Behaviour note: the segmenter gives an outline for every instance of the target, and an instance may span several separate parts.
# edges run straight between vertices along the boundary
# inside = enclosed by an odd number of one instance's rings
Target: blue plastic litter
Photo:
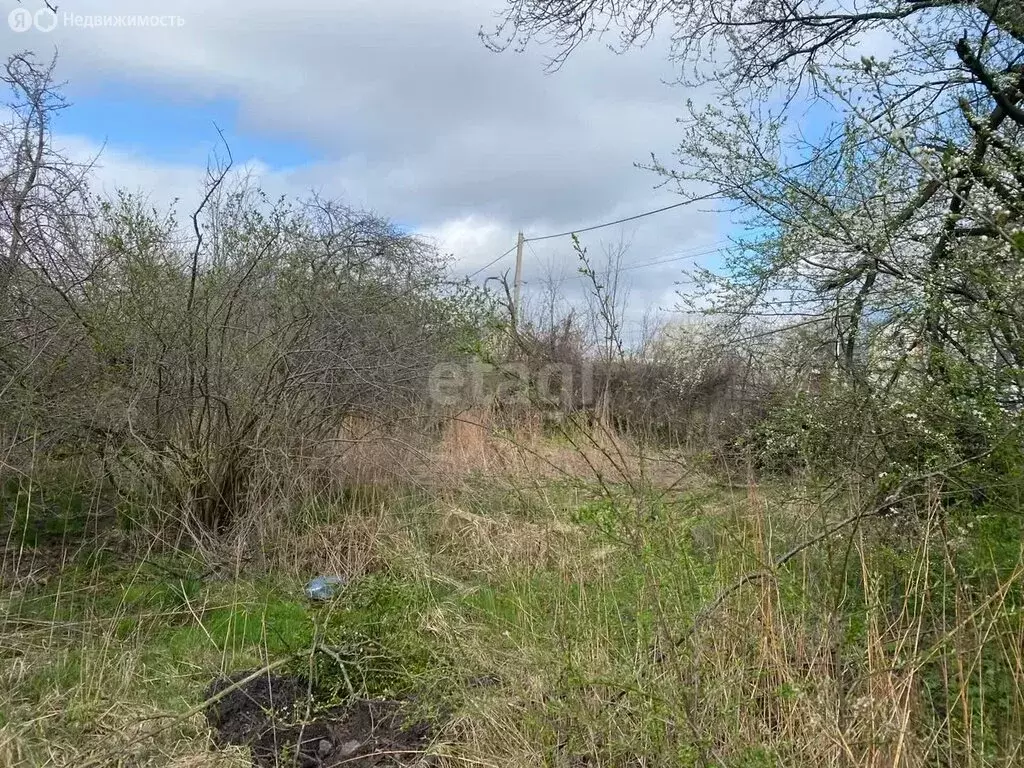
[[[305,588],[306,595],[309,599],[319,601],[328,600],[335,596],[348,582],[348,578],[341,576],[318,576],[310,581]]]

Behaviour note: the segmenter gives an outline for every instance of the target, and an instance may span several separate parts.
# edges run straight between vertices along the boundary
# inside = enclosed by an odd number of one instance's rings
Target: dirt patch
[[[410,702],[387,700],[359,700],[342,706],[320,709],[316,708],[316,694],[304,680],[296,677],[265,675],[239,686],[208,707],[206,716],[214,731],[214,743],[219,747],[234,745],[250,747],[254,768],[323,768],[428,765],[423,753],[436,731],[433,723],[411,719],[407,715]],[[232,677],[215,680],[206,691],[206,699],[211,698],[248,676],[252,672],[243,672]]]

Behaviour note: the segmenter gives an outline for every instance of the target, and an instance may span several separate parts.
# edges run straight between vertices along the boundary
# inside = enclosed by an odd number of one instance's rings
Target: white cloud
[[[258,169],[271,193],[305,193],[312,188],[414,225],[456,256],[466,272],[479,267],[512,245],[518,228],[532,234],[576,228],[677,201],[670,191],[654,189],[660,179],[633,166],[655,153],[667,160],[678,141],[678,117],[686,100],[703,94],[663,85],[673,75],[662,45],[619,57],[598,44],[583,47],[555,74],[544,73],[545,52],[493,54],[477,38],[478,29],[491,25],[501,0],[447,0],[443,4],[406,0],[310,0],[289,4],[259,0],[162,0],[146,6],[145,13],[181,15],[185,26],[152,28],[60,28],[47,35],[26,32],[14,41],[18,46],[34,45],[41,55],[55,43],[61,48],[60,74],[81,90],[113,80],[171,97],[230,99],[239,105],[241,127],[311,145],[321,160],[307,167]],[[720,239],[718,218],[686,208],[586,237],[591,248],[624,235],[634,242],[629,259],[640,264]],[[118,186],[151,191],[155,202],[173,198],[192,199],[200,189],[206,157],[196,157],[194,166],[160,163],[118,147],[106,147],[97,172],[106,191]],[[680,263],[633,271],[635,302],[669,303]],[[573,274],[577,263],[567,240],[537,243],[527,251],[526,279],[537,280],[543,263]],[[138,4],[124,0],[67,0],[60,12],[107,15],[139,13]],[[86,154],[89,141],[65,137]]]
[[[475,215],[445,221],[440,226],[423,228],[419,233],[433,241],[441,253],[457,255],[466,270],[475,270],[483,267],[508,248],[507,243],[514,242],[515,234],[507,226],[496,220],[491,220]]]

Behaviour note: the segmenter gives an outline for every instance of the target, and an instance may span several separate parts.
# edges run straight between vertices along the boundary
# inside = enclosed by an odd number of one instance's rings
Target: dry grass
[[[453,506],[443,512],[433,533],[434,552],[453,572],[474,574],[479,576],[504,577],[514,574],[525,577],[544,571],[560,573],[567,579],[581,580],[586,563],[587,546],[585,531],[567,522],[533,523],[502,514],[492,517],[487,517]]]
[[[618,482],[628,480],[661,465],[663,477],[678,476],[680,462],[664,456],[650,458],[636,445],[602,423],[586,424],[576,417],[549,424],[546,432],[541,414],[533,412],[509,420],[482,406],[444,415],[437,423],[423,417],[397,422],[381,422],[363,417],[349,417],[340,433],[341,448],[336,457],[336,477],[345,483],[382,487],[416,486],[437,492],[456,487],[472,476],[491,476],[508,480],[593,478],[597,473]]]
[[[206,720],[199,715],[173,721],[173,728],[155,729],[151,717],[168,715],[175,698],[154,698],[155,690],[176,690],[192,698],[190,677],[184,668],[172,676],[165,665],[154,663],[141,643],[121,638],[108,623],[77,627],[76,638],[55,636],[56,623],[48,633],[14,633],[9,625],[5,630],[8,653],[16,651],[17,657],[5,664],[0,679],[2,710],[7,721],[0,731],[0,766],[103,766],[115,764],[118,755],[130,756],[132,766],[249,766],[248,757],[237,750],[217,755],[209,753]],[[217,663],[213,656],[193,659],[198,667]]]
[[[205,681],[221,670],[267,663],[279,652],[273,635],[296,607],[289,596],[313,573],[378,574],[415,587],[413,603],[395,606],[412,617],[402,631],[426,639],[454,664],[444,679],[487,678],[491,683],[457,688],[455,713],[435,751],[445,766],[729,766],[759,768],[775,765],[894,768],[1014,766],[1024,734],[1024,622],[1020,608],[1024,558],[987,563],[950,524],[935,498],[923,499],[897,535],[886,520],[860,526],[803,553],[777,572],[765,564],[858,506],[857,494],[819,496],[814,488],[747,487],[725,492],[694,475],[670,493],[671,480],[614,486],[583,482],[596,463],[633,468],[628,444],[596,446],[588,457],[567,443],[524,434],[514,441],[481,421],[448,426],[424,467],[445,466],[447,486],[437,490],[370,473],[378,482],[353,495],[309,497],[303,507],[262,508],[240,531],[223,581],[208,584],[170,609],[138,612],[103,597],[122,585],[73,571],[41,581],[14,564],[37,562],[56,572],[75,563],[80,547],[58,554],[21,545],[5,566],[0,681],[0,765],[100,765],[113,754],[133,754],[131,765],[245,765],[245,756],[208,753],[206,723],[190,712]],[[243,649],[214,636],[217,611],[247,611],[262,600],[262,627]],[[762,573],[728,596],[691,635],[694,617],[721,590],[749,573]],[[22,598],[59,584],[49,614],[25,612]],[[379,445],[366,435],[365,466],[387,467]],[[268,594],[235,580],[248,572],[274,584]],[[151,716],[177,715],[153,735]],[[560,484],[568,467],[580,473],[575,484]],[[79,606],[73,616],[61,613],[68,600]],[[189,645],[174,652],[183,630]],[[425,691],[440,685],[428,673]]]

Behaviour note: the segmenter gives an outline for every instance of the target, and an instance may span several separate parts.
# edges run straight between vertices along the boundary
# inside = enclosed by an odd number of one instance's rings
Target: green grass
[[[561,483],[547,487],[467,486],[455,516],[446,516],[443,502],[396,504],[377,544],[392,556],[384,570],[358,577],[333,601],[312,605],[301,596],[305,574],[266,574],[202,580],[190,559],[165,554],[134,562],[82,552],[48,581],[10,589],[4,601],[0,735],[37,757],[55,742],[68,760],[124,746],[109,734],[132,734],[143,716],[189,712],[212,676],[288,658],[291,672],[311,676],[329,704],[353,696],[411,696],[453,716],[445,748],[450,764],[528,765],[679,766],[849,765],[894,748],[889,717],[907,701],[897,695],[907,669],[913,669],[914,725],[902,737],[916,750],[928,732],[946,735],[929,753],[967,765],[1009,765],[1007,748],[1020,733],[1021,688],[1012,644],[1024,635],[1018,589],[1006,589],[998,606],[990,598],[1015,573],[1004,522],[988,523],[977,545],[947,556],[940,540],[889,542],[882,526],[797,558],[773,579],[754,581],[731,595],[693,636],[688,634],[696,616],[720,590],[814,530],[818,519],[771,488],[751,493],[704,487],[634,499],[625,489]],[[151,740],[141,764],[160,765],[174,755],[197,755],[204,750],[204,724],[191,717]],[[959,628],[948,640],[935,631],[945,610]],[[336,525],[335,514],[311,511],[305,525]],[[835,747],[841,737],[853,745],[845,752]],[[845,706],[845,721],[828,719]]]
[[[0,487],[0,530],[8,532],[10,540],[23,546],[34,547],[79,540],[86,534],[91,518],[91,499],[74,489],[65,487],[61,484],[45,488],[13,477]]]

